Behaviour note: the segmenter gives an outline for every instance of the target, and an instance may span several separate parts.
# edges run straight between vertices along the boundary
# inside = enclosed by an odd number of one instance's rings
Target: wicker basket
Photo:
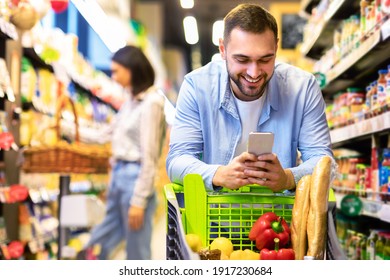
[[[75,129],[75,142],[71,144],[64,141],[59,141],[55,146],[48,146],[28,147],[24,152],[24,159],[22,167],[23,171],[34,173],[107,173],[109,169],[109,159],[110,155],[107,148],[99,145],[88,145],[79,142],[79,127],[77,113],[73,102],[67,95],[62,95],[59,99],[56,112],[56,124],[54,128],[56,129],[57,139],[61,139],[60,127],[61,113],[67,103],[70,103],[74,115]]]

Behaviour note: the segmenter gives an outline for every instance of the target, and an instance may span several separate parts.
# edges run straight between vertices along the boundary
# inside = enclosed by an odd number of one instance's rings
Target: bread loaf
[[[328,156],[323,156],[318,162],[315,167],[311,176],[310,201],[310,206],[307,223],[308,247],[307,255],[311,256],[318,260],[324,259],[324,254],[326,246],[327,226],[327,219],[328,201],[330,182],[332,159]]]
[[[295,259],[298,260],[303,260],[303,259],[307,252],[307,220],[309,211],[310,201],[310,196],[309,198],[310,191],[311,179],[311,175],[304,175],[299,181],[295,193],[295,198],[293,207],[292,211],[291,230],[291,239],[292,247],[295,253]]]

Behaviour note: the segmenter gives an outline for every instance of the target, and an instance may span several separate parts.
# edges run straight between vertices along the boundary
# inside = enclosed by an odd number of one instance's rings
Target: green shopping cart
[[[275,193],[265,187],[254,185],[244,186],[237,190],[206,191],[202,178],[197,174],[189,174],[185,176],[183,185],[170,183],[164,186],[164,192],[166,200],[167,221],[166,240],[166,260],[184,260],[199,259],[198,254],[192,252],[186,241],[185,234],[194,233],[200,237],[203,245],[208,246],[217,237],[224,236],[230,239],[234,246],[234,250],[242,250],[247,249],[256,250],[255,243],[248,239],[249,232],[254,222],[263,214],[271,211],[282,217],[289,223],[291,222],[294,199],[294,194]],[[328,226],[328,239],[326,253],[326,259],[346,259],[337,239],[334,220],[336,208],[335,198],[332,189],[329,195]]]

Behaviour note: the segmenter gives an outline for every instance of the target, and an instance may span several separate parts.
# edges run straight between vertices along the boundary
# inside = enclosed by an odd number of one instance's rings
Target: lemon
[[[189,246],[193,252],[197,252],[201,250],[203,246],[200,238],[197,234],[191,233],[187,234],[186,235],[186,241]]]
[[[249,260],[259,260],[260,254],[249,249],[246,249],[242,252],[244,252],[244,259]]]
[[[244,251],[242,250],[236,250],[232,252],[230,256],[230,260],[240,260],[244,259],[243,257]]]
[[[224,254],[228,257],[230,257],[230,255],[233,251],[233,246],[232,241],[225,237],[218,237],[212,241],[210,245],[210,250],[219,249]]]

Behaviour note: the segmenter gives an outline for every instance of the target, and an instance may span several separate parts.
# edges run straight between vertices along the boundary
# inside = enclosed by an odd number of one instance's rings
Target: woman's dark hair
[[[154,84],[155,78],[155,73],[153,68],[151,64],[141,49],[137,47],[128,45],[120,49],[113,54],[112,60],[120,64],[125,67],[131,71],[132,79],[132,90],[134,95],[136,95],[143,91],[147,89]]]
[[[263,33],[267,30],[271,30],[274,34],[276,41],[278,37],[278,29],[276,21],[274,17],[266,10],[259,5],[255,4],[240,4],[229,12],[224,19],[224,37],[225,45],[229,41],[231,32],[234,28],[238,28],[244,31],[259,34]]]

